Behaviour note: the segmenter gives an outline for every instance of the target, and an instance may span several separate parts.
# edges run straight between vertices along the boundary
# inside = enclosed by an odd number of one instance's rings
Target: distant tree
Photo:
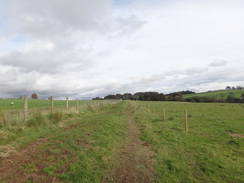
[[[242,93],[240,98],[243,99],[244,99],[244,93]]]
[[[243,103],[244,103],[244,94],[243,92],[240,98],[240,102]]]
[[[227,96],[226,101],[230,103],[234,103],[235,101],[235,97],[234,96],[230,94],[230,95]]]
[[[123,99],[123,95],[119,94],[117,94],[115,95],[116,99]]]
[[[237,90],[241,90],[243,88],[241,86],[237,86],[236,88]]]
[[[135,101],[136,100],[143,100],[144,98],[144,93],[142,92],[138,92],[134,94]]]
[[[229,90],[232,88],[229,86],[227,86],[226,89]]]
[[[127,93],[123,94],[123,100],[134,100],[134,96],[130,93]]]
[[[195,92],[187,90],[185,91],[180,91],[180,93],[185,94],[194,94]]]
[[[172,101],[181,101],[183,97],[182,98],[182,93],[180,92],[172,92],[174,93],[169,93],[167,96],[167,100]]]
[[[105,99],[116,99],[116,96],[114,95],[108,95],[103,98]]]
[[[92,100],[103,100],[103,99],[99,97],[94,97],[96,98],[92,98]]]
[[[34,92],[31,96],[32,99],[38,99],[38,95],[35,93]]]
[[[165,101],[166,100],[166,96],[162,93],[161,93],[159,94],[158,95],[158,101]]]

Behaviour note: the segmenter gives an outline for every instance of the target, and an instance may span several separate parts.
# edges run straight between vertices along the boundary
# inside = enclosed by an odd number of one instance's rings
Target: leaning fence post
[[[51,112],[52,114],[54,109],[53,100],[53,96],[51,96],[50,99],[51,108]]]
[[[185,121],[185,130],[188,134],[188,121],[187,114],[187,110],[184,111]]]
[[[78,97],[76,100],[76,111],[78,111]]]
[[[27,96],[24,96],[24,121],[26,121],[28,116],[28,103]]]
[[[69,98],[70,97],[66,97],[66,111],[68,111],[69,107],[69,100],[68,102]]]

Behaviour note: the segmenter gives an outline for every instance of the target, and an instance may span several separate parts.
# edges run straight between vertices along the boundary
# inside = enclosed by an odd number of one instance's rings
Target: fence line
[[[88,110],[92,110],[94,111],[107,105],[117,102],[119,101],[115,100],[103,100],[99,101],[77,100],[79,99],[73,100],[69,100],[69,96],[68,98],[67,96],[65,100],[56,100],[52,95],[48,100],[38,99],[28,99],[26,95],[23,99],[8,99],[0,100],[0,127],[11,126],[13,126],[19,124],[28,120],[34,114],[38,112],[45,114],[53,113],[58,112],[64,112],[68,113],[75,112],[84,112]]]

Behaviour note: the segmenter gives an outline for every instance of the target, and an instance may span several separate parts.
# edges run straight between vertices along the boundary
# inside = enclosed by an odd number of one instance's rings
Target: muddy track
[[[133,113],[133,108],[131,102],[127,107],[126,111],[127,117],[128,115],[129,131],[127,137],[119,158],[119,162],[117,166],[112,170],[109,176],[109,180],[105,181],[106,182],[129,183],[149,183],[154,181],[154,171],[153,167],[154,163],[153,154],[148,143],[143,142],[139,139],[140,131],[135,121]]]

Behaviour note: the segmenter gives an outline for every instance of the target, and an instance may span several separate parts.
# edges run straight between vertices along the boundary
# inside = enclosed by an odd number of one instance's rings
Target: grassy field
[[[215,91],[200,93],[191,94],[187,94],[183,95],[183,98],[196,97],[196,96],[199,97],[211,97],[223,99],[226,99],[228,95],[233,94],[233,96],[239,98],[243,93],[244,95],[244,90],[223,90],[219,91]]]
[[[149,180],[162,183],[167,182],[217,182],[244,182],[243,168],[244,156],[244,104],[222,104],[216,103],[206,104],[196,103],[123,101],[100,108],[92,108],[86,111],[82,111],[71,114],[63,114],[57,113],[52,116],[48,115],[36,115],[26,123],[15,126],[0,128],[0,182],[34,182],[115,182],[110,172],[114,172],[115,167],[121,164],[120,156],[125,153],[123,146],[127,143],[128,147],[135,146],[140,149],[145,147],[150,148],[146,152],[153,161],[146,166],[152,166],[154,170]],[[188,110],[188,120],[189,130],[187,134],[184,129],[184,110]],[[141,165],[135,162],[134,168],[144,170]],[[135,135],[132,129],[137,129],[141,132]],[[137,126],[129,127],[134,120]],[[133,154],[132,158],[139,159],[137,154]],[[163,112],[164,108],[166,116],[163,121]],[[128,142],[128,136],[135,142]],[[126,171],[121,173],[126,175]],[[8,154],[8,159],[5,158]]]
[[[14,126],[19,123],[22,123],[24,119],[24,100],[22,99],[7,99],[3,100],[0,100],[0,127],[3,126]],[[99,106],[106,105],[112,102],[117,102],[115,101],[91,101],[79,100],[78,103],[78,108],[76,108],[76,100],[69,100],[68,103],[68,110],[66,110],[66,100],[54,100],[53,103],[53,111],[73,112],[78,109],[78,111],[84,111],[93,106]],[[45,113],[47,114],[51,112],[51,104],[50,100],[30,99],[27,100],[28,104],[28,117],[30,117],[34,115],[38,112]],[[13,103],[12,105],[10,104]]]
[[[48,116],[36,116],[35,121],[46,121],[45,123],[41,123],[37,126],[32,127],[28,125],[4,128],[0,129],[0,178],[0,182],[51,182],[57,179],[66,182],[102,182],[104,176],[115,162],[117,150],[123,143],[125,138],[127,125],[124,111],[125,103],[107,105],[105,108],[95,109],[80,113],[70,114],[64,114],[61,120],[55,122],[50,120]],[[3,158],[8,152],[13,152],[12,160],[15,164],[9,164],[9,161],[5,162]],[[3,159],[1,163],[1,158]]]
[[[17,110],[23,110],[24,102],[24,100],[22,99],[3,99],[5,100],[0,100],[0,111]],[[31,109],[49,109],[50,107],[50,100],[32,99],[28,99],[28,108]],[[66,104],[66,100],[54,100],[54,107],[58,108],[62,108],[65,109]],[[74,100],[69,100],[69,106],[75,107],[76,105],[76,101]],[[84,103],[84,101],[79,101],[79,103],[80,105]],[[14,104],[12,105],[9,103],[13,102]]]
[[[168,102],[141,102],[141,104],[136,104],[137,108],[135,114],[136,119],[142,130],[142,139],[150,144],[151,148],[155,153],[156,164],[155,165],[157,182],[240,182],[244,182],[244,176],[243,172],[244,166],[244,143],[243,139],[244,135],[244,105],[234,104],[204,104]],[[189,130],[188,135],[184,130],[184,110],[188,110],[188,120]],[[165,108],[166,114],[166,120],[163,122],[163,108]],[[148,112],[148,105],[151,105],[150,110],[154,112]],[[155,114],[154,108],[155,105]]]

